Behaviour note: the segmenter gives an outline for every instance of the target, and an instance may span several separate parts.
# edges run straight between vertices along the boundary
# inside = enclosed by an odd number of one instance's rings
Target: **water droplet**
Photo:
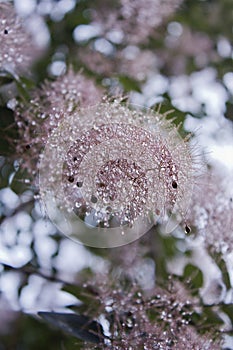
[[[72,183],[73,181],[74,183],[74,177],[73,176],[69,176],[68,179],[68,181]]]
[[[175,189],[177,189],[177,185],[178,186],[176,181],[174,181],[176,180],[172,181],[172,187]]]
[[[97,203],[98,200],[96,196],[92,195],[91,198],[91,202],[93,203]]]
[[[191,232],[191,228],[187,225],[185,225],[185,232],[186,234],[190,234]]]

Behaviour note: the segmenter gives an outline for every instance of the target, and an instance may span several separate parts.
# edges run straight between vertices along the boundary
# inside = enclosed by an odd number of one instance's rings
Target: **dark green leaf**
[[[232,323],[233,323],[233,304],[226,304],[221,307],[222,311],[228,315]]]
[[[16,80],[16,84],[19,96],[21,97],[24,102],[29,102],[30,100],[30,96],[28,92],[27,87],[25,83],[19,79],[20,80]]]
[[[201,288],[203,284],[203,275],[200,269],[199,270],[196,266],[189,264],[185,267],[184,274],[184,280],[186,280],[189,284],[191,288],[194,292]]]
[[[19,168],[21,169],[17,170],[12,178],[10,185],[11,188],[15,193],[20,194],[29,189],[31,190],[35,190],[34,189],[31,184],[30,179],[27,173],[27,171],[28,170]]]
[[[0,144],[1,154],[9,156],[14,151],[13,142],[17,137],[17,131],[16,126],[14,120],[14,115],[13,111],[5,107],[0,107]]]
[[[2,157],[0,159],[0,189],[8,186],[9,184],[9,177],[14,171],[14,167],[12,163],[6,159]]]
[[[5,71],[0,71],[0,86],[7,84],[9,84],[13,82],[14,81],[14,77],[9,72]]]
[[[94,343],[102,343],[104,339],[103,330],[101,325],[97,322],[90,319],[86,316],[82,315],[67,313],[45,312],[39,312],[38,314],[46,321],[52,325],[63,330],[63,331],[72,335],[80,339]]]
[[[119,81],[123,86],[125,91],[132,91],[132,90],[134,91],[141,92],[139,85],[136,80],[133,79],[127,76],[122,75],[118,77]]]
[[[231,119],[229,120],[233,121],[233,101],[231,102],[227,102],[226,105],[225,117],[228,119]]]

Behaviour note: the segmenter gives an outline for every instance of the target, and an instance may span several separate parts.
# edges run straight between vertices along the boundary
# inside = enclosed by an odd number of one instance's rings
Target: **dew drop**
[[[98,183],[98,185],[100,188],[104,188],[105,186],[105,184],[101,182],[102,183]]]
[[[91,198],[91,202],[93,203],[97,203],[98,200],[96,196],[92,195]]]
[[[186,234],[190,234],[191,232],[191,228],[187,225],[185,225],[185,232]]]
[[[177,185],[178,186],[176,181],[172,181],[172,187],[175,189],[177,189]]]
[[[73,183],[74,181],[74,177],[73,176],[69,176],[68,179],[69,182]]]

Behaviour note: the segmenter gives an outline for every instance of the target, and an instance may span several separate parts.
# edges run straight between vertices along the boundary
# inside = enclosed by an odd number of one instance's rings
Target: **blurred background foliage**
[[[223,349],[233,349],[232,332],[232,270],[228,260],[232,257],[218,252],[210,246],[203,248],[196,238],[195,227],[192,227],[191,238],[186,236],[184,226],[178,228],[174,234],[167,236],[161,233],[159,225],[155,227],[138,241],[121,248],[101,249],[79,246],[61,235],[49,221],[40,205],[37,184],[31,182],[27,169],[22,170],[14,145],[19,136],[10,102],[14,97],[30,101],[30,91],[41,84],[45,79],[54,79],[70,66],[93,80],[110,95],[119,94],[127,95],[132,102],[150,107],[160,103],[161,112],[174,111],[171,115],[177,124],[182,123],[180,132],[187,132],[187,116],[205,123],[206,118],[217,116],[233,120],[233,73],[232,68],[233,0],[184,0],[168,16],[164,16],[151,29],[148,22],[130,26],[130,19],[123,21],[119,18],[121,25],[129,24],[129,33],[116,22],[106,26],[106,19],[118,11],[120,4],[116,1],[62,0],[58,1],[28,0],[25,9],[19,1],[15,1],[15,6],[30,32],[33,22],[40,22],[44,30],[33,34],[37,38],[44,35],[43,53],[31,68],[16,75],[0,70],[0,210],[1,214],[0,247],[0,350],[63,349],[93,349],[95,345],[90,342],[90,322],[80,339],[80,327],[77,322],[71,337],[66,334],[69,321],[60,322],[43,318],[60,329],[48,327],[37,314],[38,311],[58,311],[75,310],[81,318],[86,316],[101,323],[100,316],[103,312],[94,287],[83,287],[90,281],[95,281],[96,276],[108,276],[109,281],[116,281],[127,290],[136,283],[138,289],[146,293],[157,285],[166,288],[171,278],[182,283],[193,298],[197,297],[201,312],[193,314],[192,322],[201,333],[212,328],[222,332],[224,340]],[[143,26],[148,27],[148,34],[140,40]],[[150,13],[150,2],[144,1],[142,7]],[[226,126],[232,133],[232,124]],[[111,325],[111,314],[107,317]],[[159,12],[153,16],[162,16]],[[100,338],[100,350],[103,345]],[[209,95],[204,93],[209,89]]]

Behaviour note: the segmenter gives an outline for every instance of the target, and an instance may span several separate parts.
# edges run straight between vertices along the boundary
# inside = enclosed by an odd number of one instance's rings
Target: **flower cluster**
[[[87,78],[82,73],[77,74],[71,69],[69,69],[66,74],[64,74],[56,79],[57,80],[51,82],[47,81],[42,86],[40,94],[40,99],[44,99],[46,103],[47,107],[45,113],[52,117],[55,115],[61,115],[73,112],[77,107],[82,107],[82,108],[94,105],[101,100],[102,94],[101,89],[98,89],[92,80]]]
[[[113,8],[108,6],[108,2],[103,2],[99,4],[99,8],[93,12],[93,16],[94,22],[99,24],[105,33],[116,31],[123,34],[124,39],[123,40],[131,44],[136,44],[147,41],[149,36],[155,34],[155,29],[163,23],[179,6],[183,0],[173,0],[175,1],[168,0],[164,1],[158,0],[147,0],[143,2],[139,0],[120,0],[118,4]]]
[[[191,194],[194,178],[192,153],[188,143],[181,139],[175,126],[162,115],[151,110],[144,111],[131,109],[116,98],[113,102],[107,100],[93,107],[78,110],[63,118],[62,122],[49,138],[42,157],[40,167],[40,187],[42,195],[47,202],[51,196],[55,198],[54,203],[46,204],[47,209],[50,205],[54,206],[53,218],[55,222],[61,218],[61,212],[74,223],[75,219],[73,213],[85,223],[81,230],[75,226],[75,235],[80,231],[85,232],[85,228],[91,227],[91,235],[86,235],[83,242],[89,245],[108,246],[116,246],[128,243],[142,235],[160,218],[167,220],[169,216],[178,214],[184,217]],[[97,236],[92,236],[95,227],[98,232]],[[111,231],[112,235],[107,234],[107,228]],[[54,214],[57,209],[57,218]],[[68,235],[74,235],[69,231]],[[77,225],[81,224],[79,219]],[[170,226],[169,230],[175,228]]]
[[[66,73],[59,77],[54,81],[46,81],[40,88],[33,91],[29,104],[21,103],[16,107],[15,115],[18,128],[21,139],[17,144],[17,154],[23,158],[23,165],[30,173],[35,174],[40,153],[47,140],[48,136],[54,128],[56,128],[64,117],[68,116],[78,108],[95,104],[101,100],[102,95],[102,91],[96,86],[92,80],[87,78],[81,74],[77,74],[71,69]]]
[[[233,245],[233,240],[232,236],[233,228],[233,203],[232,180],[231,176],[227,177],[225,172],[223,176],[220,172],[213,169],[206,173],[198,187],[193,192],[193,198],[187,218],[191,225],[193,225],[199,235],[203,236],[206,246],[210,246],[219,251],[225,251],[227,250],[232,251]]]
[[[112,71],[114,70],[118,72],[123,75],[127,75],[133,79],[139,81],[143,81],[152,71],[158,64],[157,59],[155,55],[152,51],[148,50],[141,50],[135,46],[129,46],[129,47],[116,53],[115,58],[111,57],[105,56],[89,47],[84,47],[82,51],[78,50],[77,55],[81,61],[91,71],[101,75],[101,74],[110,78],[112,78]]]
[[[24,29],[20,20],[16,15],[14,9],[12,5],[8,3],[0,3],[0,40],[1,44],[0,57],[0,68],[12,72],[18,71],[22,69],[26,69],[32,62],[38,54],[38,49],[34,46],[30,37],[28,33]]]
[[[116,350],[133,349],[189,350],[193,349],[198,350],[220,349],[220,340],[215,334],[215,339],[209,339],[207,335],[199,335],[192,324],[192,319],[193,315],[198,309],[196,300],[188,294],[183,285],[179,283],[175,283],[167,289],[156,287],[150,292],[150,296],[143,295],[134,284],[130,291],[123,291],[121,287],[117,288],[112,286],[108,282],[101,284],[97,282],[94,285],[90,283],[86,285],[87,291],[91,289],[95,291],[95,297],[98,301],[100,305],[98,312],[102,314],[102,319],[106,320],[109,326],[106,331],[110,338],[111,348]],[[99,280],[102,280],[100,276]]]

